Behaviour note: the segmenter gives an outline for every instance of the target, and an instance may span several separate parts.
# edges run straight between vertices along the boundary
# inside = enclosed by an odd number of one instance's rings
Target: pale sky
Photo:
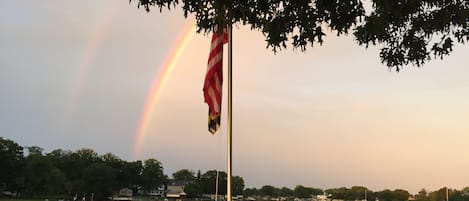
[[[459,189],[469,185],[469,74],[468,61],[469,47],[458,45],[450,56],[441,61],[430,61],[422,68],[407,66],[399,73],[389,71],[385,65],[380,63],[378,49],[361,47],[350,37],[337,38],[334,33],[330,34],[322,47],[318,46],[304,53],[290,48],[275,54],[268,50],[262,33],[240,26],[234,29],[233,166],[233,174],[243,176],[247,187],[259,187],[267,184],[279,187],[286,186],[292,188],[297,185],[325,188],[359,185],[376,190],[403,188],[415,193],[422,188],[433,190],[446,186]],[[226,117],[223,117],[221,130],[213,137],[207,130],[207,107],[203,100],[202,89],[210,41],[209,35],[196,34],[185,49],[157,100],[146,135],[138,154],[134,154],[137,127],[154,78],[182,31],[185,20],[180,9],[169,11],[148,13],[125,0],[40,1],[18,0],[0,1],[0,136],[13,140],[24,146],[36,145],[44,148],[46,152],[59,148],[73,150],[85,147],[91,148],[100,154],[111,152],[128,161],[154,158],[162,162],[167,175],[184,168],[205,171],[213,169],[226,170]]]

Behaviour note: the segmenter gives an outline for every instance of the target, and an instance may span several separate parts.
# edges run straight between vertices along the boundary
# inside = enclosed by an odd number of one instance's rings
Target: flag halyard
[[[209,107],[208,124],[208,129],[213,135],[217,131],[220,126],[222,96],[223,68],[222,70],[223,58],[223,46],[228,40],[227,34],[224,29],[223,33],[219,33],[218,31],[214,31],[211,42],[211,46],[208,60],[207,71],[204,83],[203,92],[204,90],[204,98]]]

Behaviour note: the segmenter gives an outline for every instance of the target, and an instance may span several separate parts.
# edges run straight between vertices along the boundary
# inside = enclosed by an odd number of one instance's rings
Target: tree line
[[[185,185],[184,190],[188,197],[195,198],[200,197],[205,194],[215,194],[217,175],[217,170],[210,170],[204,173],[199,170],[195,172],[188,169],[182,169],[175,172],[170,177],[164,174],[162,163],[152,158],[142,161],[125,161],[111,153],[99,155],[91,149],[85,148],[73,151],[57,149],[45,154],[42,148],[36,146],[24,147],[11,140],[0,137],[0,197],[5,192],[13,192],[22,197],[48,197],[52,196],[70,198],[76,195],[94,195],[95,200],[102,200],[123,188],[133,189],[133,193],[150,191],[168,183],[170,179],[184,181]],[[253,197],[257,199],[270,200],[281,197],[287,200],[293,200],[297,198],[311,198],[317,195],[324,195],[331,200],[337,200],[354,201],[358,200],[375,201],[406,201],[410,199],[417,201],[446,201],[446,188],[442,188],[432,192],[423,189],[415,195],[411,195],[408,191],[402,189],[375,191],[359,186],[324,189],[309,187],[298,185],[292,189],[285,187],[280,188],[270,185],[265,185],[259,188],[245,188],[244,179],[239,176],[233,176],[232,181],[233,195],[244,195],[244,197]],[[448,190],[450,201],[469,201],[469,186],[460,190],[452,189]],[[227,176],[226,172],[218,172],[219,194],[226,195],[226,184]]]
[[[163,166],[161,162],[152,158],[141,161],[126,161],[111,153],[99,155],[92,149],[84,148],[74,151],[57,149],[45,154],[43,149],[36,146],[24,147],[11,140],[0,137],[0,196],[6,192],[14,192],[16,196],[27,197],[41,197],[54,195],[58,197],[89,196],[93,194],[95,200],[102,200],[124,188],[130,188],[134,193],[151,191],[167,184],[170,179],[183,180],[186,185],[185,190],[189,197],[197,197],[203,194],[215,194],[217,171],[211,170],[204,173],[183,169],[174,173],[171,178],[163,172]],[[241,194],[244,187],[243,177],[233,176],[234,193]],[[219,194],[226,194],[226,172],[219,172]]]
[[[446,187],[430,192],[424,189],[421,190],[415,195],[410,194],[407,190],[399,189],[391,190],[387,189],[380,191],[374,191],[362,186],[354,186],[350,188],[343,187],[339,188],[333,188],[324,190],[319,188],[306,187],[301,185],[296,186],[293,190],[286,187],[278,188],[270,185],[266,185],[259,188],[246,188],[243,192],[244,196],[257,197],[266,200],[274,200],[274,198],[286,198],[286,200],[294,200],[294,198],[311,198],[318,195],[326,196],[327,200],[361,201],[406,201],[410,200],[417,201],[447,201],[446,194]],[[448,189],[448,197],[449,201],[469,201],[469,187],[466,187],[460,190],[454,189]]]

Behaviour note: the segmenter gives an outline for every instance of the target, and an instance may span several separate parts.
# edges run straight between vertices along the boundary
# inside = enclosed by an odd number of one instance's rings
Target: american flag
[[[222,33],[215,31],[212,36],[210,52],[209,54],[207,70],[203,89],[204,93],[204,98],[209,107],[208,129],[213,135],[220,126],[222,95],[223,69],[222,70],[223,56],[223,44],[227,43],[228,41],[227,35],[225,31]]]

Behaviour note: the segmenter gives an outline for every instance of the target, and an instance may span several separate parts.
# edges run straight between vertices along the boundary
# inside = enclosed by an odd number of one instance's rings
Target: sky
[[[233,174],[242,176],[247,187],[259,187],[266,185],[292,188],[297,185],[325,188],[360,185],[375,190],[404,188],[415,194],[421,189],[436,190],[445,186],[458,189],[469,185],[469,89],[468,46],[457,45],[451,55],[443,60],[432,60],[421,68],[406,65],[400,73],[390,71],[380,61],[378,47],[361,47],[349,36],[339,38],[330,32],[324,44],[303,52],[289,48],[275,54],[266,47],[265,39],[260,32],[239,25],[233,31]],[[38,146],[49,152],[55,149],[76,150],[82,148],[91,148],[99,154],[112,153],[128,161],[154,158],[162,162],[165,173],[169,175],[180,169],[208,171],[213,169],[226,170],[226,87],[224,91],[222,126],[214,136],[207,131],[208,106],[204,103],[202,90],[211,36],[190,31],[191,19],[185,19],[180,8],[169,11],[147,13],[133,2],[112,0],[50,1],[7,0],[0,2],[0,136],[10,139],[23,146]],[[170,70],[166,66],[176,53],[178,56]],[[143,132],[138,131],[147,111]],[[186,38],[186,45],[181,45],[182,38]],[[164,74],[164,82],[158,79]]]

